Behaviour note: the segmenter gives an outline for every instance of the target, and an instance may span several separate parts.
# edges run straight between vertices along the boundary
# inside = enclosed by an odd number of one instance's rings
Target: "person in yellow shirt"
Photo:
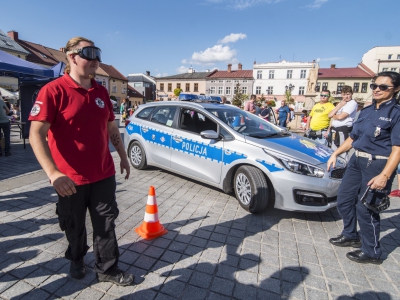
[[[320,102],[314,105],[311,111],[307,120],[306,129],[307,137],[314,140],[323,145],[327,145],[327,138],[329,133],[328,129],[330,125],[330,119],[327,115],[335,108],[333,104],[328,101],[330,97],[330,90],[323,90],[320,95]]]

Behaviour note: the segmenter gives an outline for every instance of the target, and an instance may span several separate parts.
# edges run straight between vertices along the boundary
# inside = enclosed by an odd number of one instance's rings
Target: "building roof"
[[[39,44],[34,43],[22,40],[18,40],[18,43],[25,49],[29,51],[29,55],[27,56],[26,60],[37,64],[42,64],[50,66],[56,65],[57,63],[62,62],[66,63],[67,62],[65,53],[60,51],[43,46]],[[60,54],[56,53],[59,52]]]
[[[110,77],[121,80],[128,81],[128,79],[123,75],[114,67],[112,65],[108,65],[103,63],[100,63],[100,68],[106,72]]]
[[[209,72],[201,72],[185,73],[174,75],[163,77],[154,78],[157,80],[166,80],[183,79],[187,80],[194,79],[205,79],[210,75],[216,72],[216,69],[215,71]]]
[[[8,50],[20,52],[21,53],[27,55],[30,53],[22,47],[15,41],[12,39],[6,34],[1,30],[0,31],[0,48]]]
[[[155,84],[155,82],[154,78],[145,74],[141,73],[135,73],[131,74],[128,74],[127,78],[129,82],[146,82]]]
[[[145,97],[138,91],[134,88],[128,84],[128,91],[127,95],[130,97],[143,98]]]
[[[207,77],[210,78],[244,78],[253,79],[253,71],[251,70],[233,70],[229,71],[218,71]]]
[[[318,71],[318,78],[371,78],[375,75],[369,73],[365,71],[359,67],[347,68],[334,68],[330,67],[332,68],[320,68]]]

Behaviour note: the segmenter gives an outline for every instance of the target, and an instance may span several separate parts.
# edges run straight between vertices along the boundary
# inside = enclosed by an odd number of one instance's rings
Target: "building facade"
[[[182,90],[182,93],[201,94],[206,94],[206,78],[216,72],[216,70],[211,72],[197,72],[193,69],[191,67],[187,73],[179,74],[170,76],[155,78],[156,84],[156,96],[157,100],[164,101],[170,101],[178,98],[174,95],[174,89],[179,88]]]
[[[375,47],[371,49],[364,54],[362,58],[362,64],[366,65],[370,69],[375,73],[378,73],[384,71],[389,71],[400,72],[400,46],[382,46],[378,47]]]
[[[304,95],[306,92],[309,73],[310,70],[313,66],[314,62],[289,62],[284,60],[279,62],[264,63],[258,64],[255,62],[253,66],[253,75],[254,79],[253,92],[259,98],[263,95],[266,99],[270,98],[280,102],[283,99],[287,88],[292,87],[291,93],[296,102],[302,102],[306,99]]]
[[[235,91],[237,84],[239,84],[242,93],[250,96],[253,91],[253,85],[254,81],[253,74],[253,70],[242,70],[242,64],[238,63],[238,70],[232,70],[232,65],[228,64],[227,71],[217,71],[213,73],[206,77],[206,93],[212,95],[218,95],[225,96],[228,101],[232,101]]]
[[[100,67],[108,76],[109,80],[108,84],[109,88],[109,93],[110,97],[113,97],[118,102],[118,106],[122,105],[121,104],[122,99],[126,98],[127,94],[127,87],[128,79],[123,75],[115,68],[111,65],[103,64],[105,63],[99,63]]]
[[[140,73],[134,73],[130,74],[126,77],[128,80],[128,85],[132,87],[141,94],[144,98],[144,104],[148,101],[154,101],[156,98],[156,82],[153,77],[150,76],[150,72],[146,70],[146,74]]]
[[[353,99],[360,103],[364,103],[369,100],[372,100],[372,92],[369,86],[375,73],[364,66],[360,65],[353,68],[336,68],[336,64],[332,64],[330,68],[320,68],[318,72],[318,79],[316,84],[315,91],[318,93],[325,90],[331,91],[331,95],[338,101],[342,100],[341,91],[342,87],[345,85],[351,86],[353,90]]]

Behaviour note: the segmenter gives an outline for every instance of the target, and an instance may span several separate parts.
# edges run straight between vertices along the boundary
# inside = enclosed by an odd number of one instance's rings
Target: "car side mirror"
[[[205,139],[214,139],[219,140],[220,138],[219,134],[213,130],[206,130],[201,132],[200,131],[200,136]]]

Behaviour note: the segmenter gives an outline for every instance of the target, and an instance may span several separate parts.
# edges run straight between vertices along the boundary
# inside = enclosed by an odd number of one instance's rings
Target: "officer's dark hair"
[[[383,76],[386,77],[390,77],[393,85],[395,89],[400,86],[400,74],[396,72],[392,71],[385,71],[378,73],[373,79],[373,83],[379,77]],[[397,99],[397,102],[399,102],[399,97],[400,91],[396,93],[393,95],[395,96],[393,97]]]
[[[327,92],[330,98],[331,94],[331,91],[329,90],[322,90],[321,93],[323,92]]]

